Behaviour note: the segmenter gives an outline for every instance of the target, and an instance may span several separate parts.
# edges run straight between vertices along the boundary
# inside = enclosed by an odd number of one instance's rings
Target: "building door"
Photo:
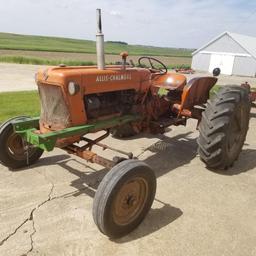
[[[220,68],[221,70],[221,74],[232,75],[233,68],[235,56],[230,55],[218,54],[211,54],[211,56],[209,68],[209,72],[212,72],[214,68]]]

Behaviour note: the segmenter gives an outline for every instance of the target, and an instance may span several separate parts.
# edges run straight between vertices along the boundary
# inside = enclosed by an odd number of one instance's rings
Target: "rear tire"
[[[248,129],[250,110],[250,105],[248,91],[242,87],[236,86],[226,86],[221,88],[214,98],[209,100],[206,109],[203,113],[201,122],[199,126],[199,130],[200,134],[198,139],[199,153],[201,159],[209,169],[228,169],[238,158],[244,143]]]
[[[127,234],[136,228],[143,220],[150,209],[154,199],[156,190],[156,178],[154,173],[150,167],[141,161],[132,159],[124,161],[114,166],[101,182],[95,196],[93,204],[93,214],[94,222],[102,233],[112,238],[118,238]]]
[[[30,147],[31,144],[28,144],[28,156],[26,150],[25,150],[22,137],[14,132],[12,122],[18,120],[26,119],[28,117],[17,117],[9,120],[3,124],[0,128],[0,162],[7,167],[11,169],[16,169],[25,167],[34,163],[40,158],[44,151],[39,148]]]

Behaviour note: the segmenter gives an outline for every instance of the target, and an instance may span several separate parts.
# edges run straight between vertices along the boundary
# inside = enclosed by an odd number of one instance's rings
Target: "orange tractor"
[[[120,138],[143,132],[164,133],[166,127],[184,125],[189,118],[197,119],[200,134],[198,140],[199,156],[209,169],[226,169],[231,166],[238,157],[245,140],[248,128],[250,106],[247,89],[236,86],[224,86],[213,98],[209,99],[210,90],[217,82],[217,77],[199,77],[187,82],[186,77],[179,74],[169,73],[165,65],[158,60],[150,57],[143,57],[139,59],[139,68],[127,64],[127,53],[122,53],[122,65],[105,66],[104,55],[104,38],[102,32],[100,10],[97,10],[98,32],[96,36],[98,67],[69,67],[62,65],[40,71],[36,74],[36,82],[38,86],[41,104],[41,114],[39,118],[17,117],[7,121],[0,128],[0,162],[11,169],[22,168],[33,164],[39,159],[44,151],[51,151],[56,147],[94,163],[104,166],[110,170],[103,179],[99,186],[94,199],[93,208],[93,218],[100,231],[110,237],[120,237],[127,234],[139,225],[150,209],[155,196],[156,186],[156,178],[153,170],[145,163],[134,158],[132,153],[128,153],[105,145],[100,142],[110,134]],[[94,145],[117,152],[124,157],[115,157],[111,160],[100,156],[90,150]],[[104,134],[93,140],[85,136],[89,133],[94,133],[105,130]],[[147,61],[150,67],[144,67]]]

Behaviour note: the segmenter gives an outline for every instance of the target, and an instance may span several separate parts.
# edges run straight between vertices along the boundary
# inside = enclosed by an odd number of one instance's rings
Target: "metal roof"
[[[209,42],[205,45],[193,52],[192,55],[193,55],[205,48],[219,39],[225,35],[227,35],[229,36],[235,41],[246,51],[256,59],[256,37],[254,37],[238,34],[226,31],[224,32]]]

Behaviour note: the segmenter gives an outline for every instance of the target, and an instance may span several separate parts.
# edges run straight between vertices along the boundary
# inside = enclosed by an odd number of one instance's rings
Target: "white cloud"
[[[113,0],[99,0],[95,1],[83,0],[15,0],[0,0],[1,7],[0,12],[0,31],[12,31],[18,33],[51,35],[90,39],[95,39],[95,8],[102,8],[103,22],[103,29],[106,40],[113,40],[124,41],[135,44],[143,44],[164,46],[187,47],[198,47],[205,43],[212,38],[226,30],[233,32],[242,33],[256,36],[256,13],[256,1],[228,0],[182,0],[178,1],[170,0],[131,0],[127,1]]]
[[[109,13],[111,14],[109,15],[120,17],[122,17],[121,12],[115,10],[111,10]]]

